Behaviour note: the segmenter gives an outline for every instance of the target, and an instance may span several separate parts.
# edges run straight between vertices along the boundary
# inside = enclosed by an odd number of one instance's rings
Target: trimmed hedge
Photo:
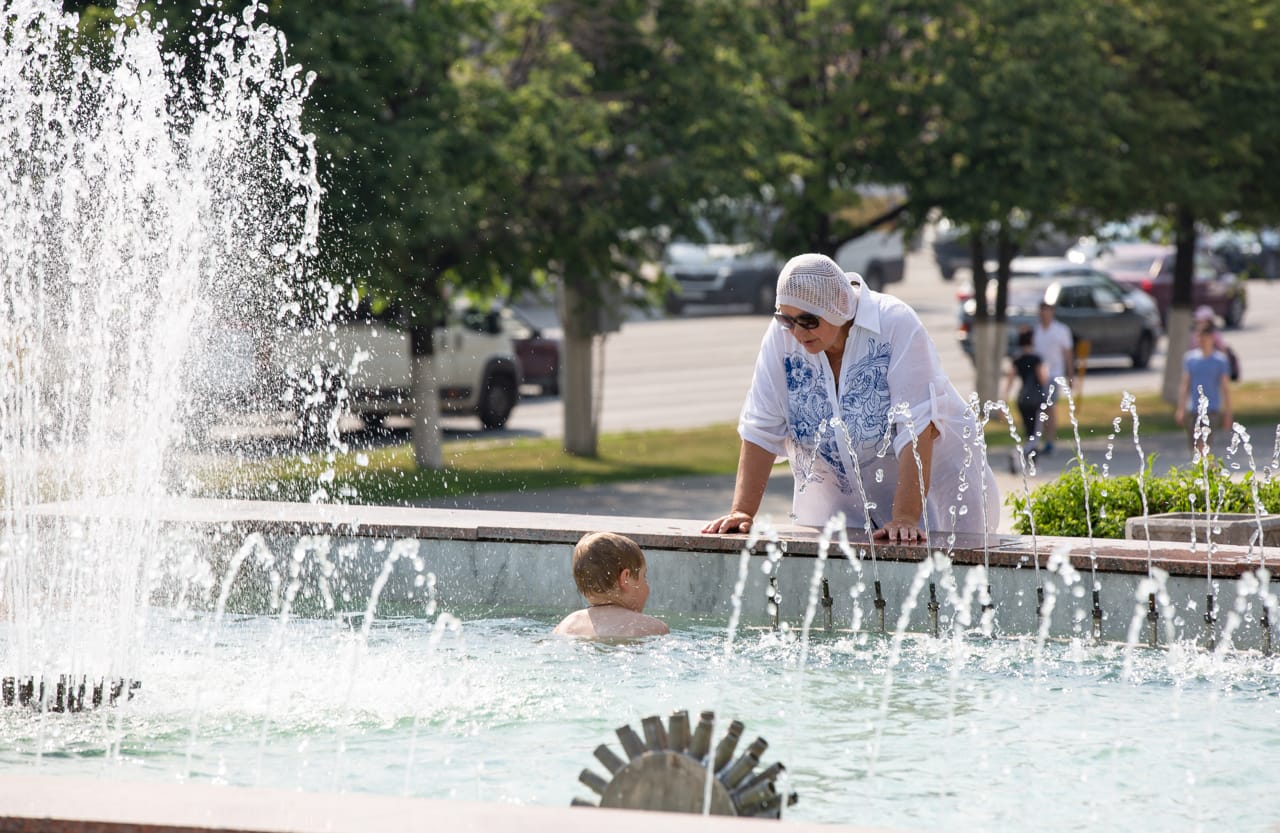
[[[1207,469],[1199,464],[1172,468],[1165,476],[1153,477],[1149,458],[1144,475],[1148,512],[1154,514],[1205,510],[1206,474],[1213,511],[1220,513],[1254,513],[1255,507],[1252,486],[1255,478],[1251,472],[1233,478],[1217,460],[1211,461]],[[1036,534],[1057,536],[1088,537],[1089,528],[1084,499],[1084,478],[1079,466],[1071,466],[1054,481],[1041,485],[1030,493]],[[1086,469],[1089,486],[1089,513],[1095,538],[1124,538],[1125,520],[1144,514],[1138,475],[1112,476],[1103,481],[1096,465],[1088,465]],[[1280,480],[1267,481],[1261,477],[1257,479],[1258,497],[1264,512],[1280,510]],[[1026,494],[1009,494],[1005,503],[1015,511],[1014,529],[1021,534],[1030,534],[1031,526],[1027,513],[1028,500]]]

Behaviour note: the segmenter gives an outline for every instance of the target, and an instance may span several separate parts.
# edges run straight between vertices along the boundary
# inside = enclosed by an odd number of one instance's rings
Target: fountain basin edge
[[[652,589],[647,611],[659,616],[727,621],[733,611],[732,591],[738,580],[745,535],[702,535],[701,520],[425,508],[174,498],[149,506],[125,499],[43,504],[26,511],[50,521],[81,518],[162,523],[169,533],[211,556],[216,576],[252,535],[272,551],[306,563],[308,551],[338,568],[324,568],[325,593],[301,595],[295,613],[361,612],[395,542],[416,542],[417,570],[404,558],[392,565],[376,613],[424,603],[423,571],[433,575],[435,599],[443,610],[566,612],[583,604],[569,575],[572,546],[587,531],[609,530],[633,537],[646,552]],[[1219,626],[1204,622],[1205,596],[1214,592],[1218,612],[1237,608],[1237,579],[1266,565],[1264,548],[1214,544],[1213,550],[1183,542],[1014,536],[938,536],[933,546],[876,544],[874,564],[861,529],[847,532],[860,569],[832,545],[825,564],[818,564],[819,529],[779,524],[773,537],[787,555],[767,572],[764,539],[749,556],[741,612],[743,626],[766,626],[772,619],[766,600],[771,575],[783,593],[779,619],[799,628],[809,609],[816,570],[829,580],[837,629],[853,621],[858,607],[863,629],[870,629],[873,581],[881,582],[890,630],[907,609],[907,629],[925,632],[933,626],[923,599],[907,606],[906,596],[928,552],[945,552],[946,560],[927,580],[937,585],[943,624],[978,620],[973,569],[987,563],[998,634],[1033,634],[1038,631],[1037,592],[1050,583],[1057,601],[1050,616],[1049,636],[1070,637],[1087,634],[1093,578],[1098,579],[1104,639],[1124,641],[1147,596],[1148,564],[1166,574],[1170,606],[1160,606],[1180,640],[1207,641]],[[247,568],[227,606],[234,612],[271,614],[279,604],[265,592],[266,578]],[[1246,622],[1232,634],[1235,648],[1269,648],[1270,640],[1260,632],[1262,601],[1245,591],[1238,606]],[[1078,575],[1074,582],[1062,566],[1068,562]],[[1056,552],[1059,568],[1052,574],[1047,568]]]
[[[5,775],[0,781],[0,829],[14,833],[185,833],[197,831],[254,831],[258,833],[406,833],[410,831],[526,831],[530,833],[586,833],[606,826],[617,833],[648,833],[656,828],[653,814],[639,811],[595,808],[559,808],[352,794],[305,793],[272,789],[185,784],[158,785],[154,783],[47,776]],[[770,824],[768,820],[710,816],[665,814],[658,823],[662,829],[683,833],[721,833]],[[796,833],[873,833],[871,829],[788,820],[787,829]]]

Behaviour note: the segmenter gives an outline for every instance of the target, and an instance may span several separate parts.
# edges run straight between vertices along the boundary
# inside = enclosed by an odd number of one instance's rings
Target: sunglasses
[[[804,330],[812,330],[817,328],[821,324],[821,319],[817,316],[806,312],[794,317],[780,312],[776,312],[772,315],[782,328],[786,330],[791,330],[797,326]]]

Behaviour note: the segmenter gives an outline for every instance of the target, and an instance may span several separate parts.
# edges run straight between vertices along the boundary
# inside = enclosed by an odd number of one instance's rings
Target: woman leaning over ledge
[[[924,531],[973,533],[994,532],[999,520],[999,496],[991,468],[965,440],[977,430],[972,415],[942,369],[933,343],[915,312],[899,299],[867,289],[856,274],[847,274],[824,255],[805,254],[794,257],[781,269],[777,286],[777,312],[764,337],[738,428],[742,442],[732,510],[703,527],[706,533],[746,532],[751,528],[776,457],[787,456],[795,476],[793,511],[796,523],[818,527],[843,510],[850,528],[865,528],[868,517],[877,538],[897,542],[923,541]]]

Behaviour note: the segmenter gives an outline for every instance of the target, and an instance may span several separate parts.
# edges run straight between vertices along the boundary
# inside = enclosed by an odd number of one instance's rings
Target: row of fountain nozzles
[[[0,679],[0,703],[6,707],[17,705],[53,712],[77,712],[107,704],[115,704],[123,697],[132,698],[134,692],[141,687],[141,681],[119,678],[111,681],[99,680],[91,684],[86,676],[59,675],[56,682],[47,686],[43,677],[20,677],[8,676]]]

